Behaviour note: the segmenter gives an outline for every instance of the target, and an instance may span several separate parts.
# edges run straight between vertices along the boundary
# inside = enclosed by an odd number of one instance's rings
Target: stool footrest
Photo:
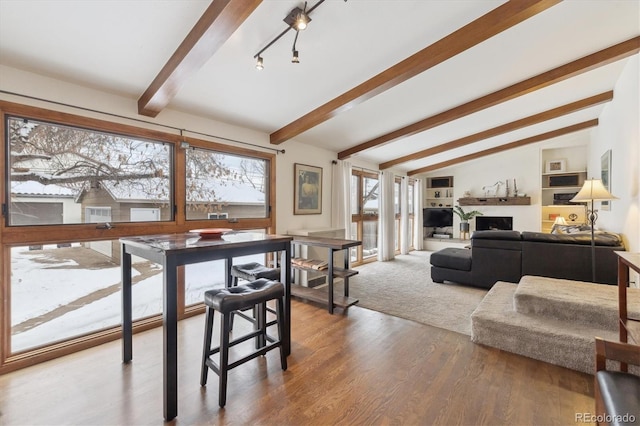
[[[273,343],[267,345],[231,363],[229,363],[227,369],[229,370],[242,364],[261,355],[265,355],[269,351],[281,345],[281,340],[270,339],[270,341],[273,340]],[[218,364],[214,361],[212,359],[208,358],[205,362],[207,366],[213,370],[216,374],[220,375],[220,370]]]

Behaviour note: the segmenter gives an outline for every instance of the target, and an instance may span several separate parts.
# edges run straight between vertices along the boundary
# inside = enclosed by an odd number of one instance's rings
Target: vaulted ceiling
[[[286,0],[148,0],[142,1],[0,0],[0,64],[132,98],[141,117],[160,117],[167,108],[267,132],[273,145],[284,148],[293,141],[332,150],[339,159],[357,159],[413,175],[592,127],[608,101],[626,59],[640,51],[640,0],[520,0],[516,1],[384,0],[325,0],[309,13],[312,20],[296,41],[301,63],[290,63],[295,31],[289,31],[262,53],[264,70],[256,71],[254,55],[288,27],[282,20],[295,7],[305,7],[303,2]],[[5,88],[0,73],[0,91]],[[318,3],[310,1],[307,10]]]

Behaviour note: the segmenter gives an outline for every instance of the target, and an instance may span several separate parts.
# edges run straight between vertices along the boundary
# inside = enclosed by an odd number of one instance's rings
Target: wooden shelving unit
[[[357,303],[359,300],[349,296],[349,278],[359,273],[360,271],[349,269],[349,257],[348,248],[355,247],[361,245],[362,241],[341,239],[316,237],[294,236],[292,243],[293,246],[302,246],[323,247],[328,250],[327,269],[320,270],[292,264],[292,268],[304,271],[312,271],[321,274],[327,275],[327,288],[315,288],[307,287],[295,284],[291,286],[291,294],[294,296],[326,305],[330,314],[336,306],[344,309]],[[334,295],[334,278],[343,279],[344,285],[344,296]],[[334,253],[344,251],[344,267],[340,267],[334,266]]]

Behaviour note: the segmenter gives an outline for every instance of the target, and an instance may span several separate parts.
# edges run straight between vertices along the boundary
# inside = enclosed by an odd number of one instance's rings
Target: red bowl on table
[[[224,233],[232,231],[232,229],[224,228],[209,228],[205,229],[198,229],[190,230],[189,232],[198,234],[202,239],[217,239],[221,238]]]

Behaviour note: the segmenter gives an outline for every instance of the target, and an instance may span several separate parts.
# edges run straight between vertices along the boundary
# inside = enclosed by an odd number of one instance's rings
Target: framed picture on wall
[[[611,193],[611,183],[610,185],[611,177],[611,150],[607,150],[601,157],[601,179],[604,187]],[[611,209],[611,201],[607,200],[608,201],[601,201],[601,210],[608,211]]]
[[[294,215],[313,214],[322,214],[322,168],[303,164],[295,163],[294,166]]]
[[[546,162],[546,166],[545,171],[547,173],[556,173],[565,172],[566,170],[566,163],[564,159],[558,159],[556,160],[550,160]]]

